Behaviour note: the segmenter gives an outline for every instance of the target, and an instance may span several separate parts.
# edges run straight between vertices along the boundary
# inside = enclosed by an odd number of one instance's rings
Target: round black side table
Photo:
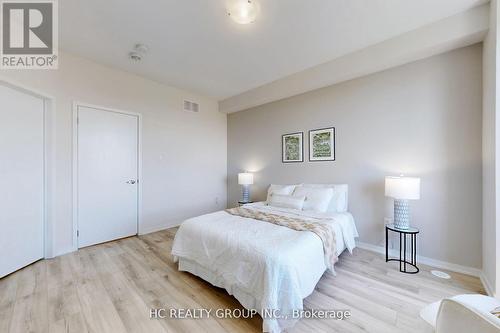
[[[412,227],[408,229],[400,229],[395,227],[394,224],[389,224],[385,226],[385,244],[386,262],[393,261],[398,261],[400,266],[399,268],[400,272],[411,274],[415,274],[419,272],[419,268],[417,266],[416,257],[417,253],[416,249],[417,245],[417,234],[419,233],[419,229]],[[388,243],[388,236],[390,230],[399,234],[399,259],[395,258],[389,258]],[[407,257],[407,238],[409,238],[410,251],[408,259]],[[407,265],[414,268],[409,268],[412,270],[407,270]]]
[[[254,202],[252,201],[245,202],[243,201],[238,201],[238,206],[240,206],[240,207],[246,204],[249,204]]]

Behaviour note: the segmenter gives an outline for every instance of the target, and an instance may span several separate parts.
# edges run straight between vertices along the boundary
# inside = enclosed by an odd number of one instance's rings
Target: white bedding
[[[326,270],[322,243],[319,237],[311,232],[298,231],[266,222],[234,216],[223,211],[219,211],[184,221],[176,234],[172,250],[172,254],[180,261],[178,269],[188,271],[219,287],[225,288],[229,293],[235,296],[245,308],[257,310],[262,316],[262,310],[279,310],[281,314],[289,314],[293,310],[303,310],[303,299],[312,293],[318,281]],[[355,246],[355,239],[358,235],[352,215],[348,213],[318,213],[266,206],[264,203],[255,203],[244,207],[276,214],[306,218],[321,218],[323,222],[332,223],[336,235],[337,255],[347,248],[350,252]],[[264,318],[263,332],[279,332],[293,325],[297,321],[293,319]]]

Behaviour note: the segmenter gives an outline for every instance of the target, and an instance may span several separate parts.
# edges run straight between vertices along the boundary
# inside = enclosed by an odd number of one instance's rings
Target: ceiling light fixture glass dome
[[[227,14],[237,23],[242,24],[248,24],[254,22],[260,10],[260,6],[256,0],[228,0],[226,6],[227,10]]]

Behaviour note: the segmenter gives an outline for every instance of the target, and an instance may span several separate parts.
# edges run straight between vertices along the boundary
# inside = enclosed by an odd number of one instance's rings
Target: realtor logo
[[[58,36],[57,35],[57,4],[56,0],[34,1],[22,1],[2,0],[1,5],[2,30],[1,35],[2,39],[1,62],[0,68],[5,69],[57,69],[58,62],[57,47]]]

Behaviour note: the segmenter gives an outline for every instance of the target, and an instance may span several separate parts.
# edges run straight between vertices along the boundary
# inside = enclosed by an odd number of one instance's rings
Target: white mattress
[[[172,253],[179,261],[179,269],[196,275],[216,286],[224,288],[237,299],[246,309],[256,309],[261,315],[263,309],[279,310],[283,314],[289,314],[293,310],[301,310],[303,306],[303,299],[312,293],[317,283],[326,269],[322,242],[318,236],[311,232],[297,231],[266,222],[234,216],[222,211],[187,220],[180,226],[174,241]],[[346,248],[350,251],[356,246],[354,238],[358,236],[352,215],[348,213],[333,214],[325,213],[321,214],[266,206],[263,202],[245,206],[245,207],[272,213],[307,218],[320,218],[332,224],[336,237],[338,255]],[[296,319],[264,318],[263,328],[264,332],[279,332],[294,325]]]

